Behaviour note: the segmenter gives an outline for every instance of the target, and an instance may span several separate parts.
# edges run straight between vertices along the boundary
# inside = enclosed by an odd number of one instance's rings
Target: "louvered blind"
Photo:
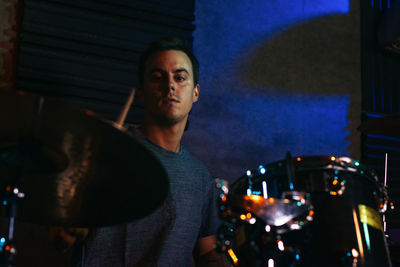
[[[109,119],[116,119],[132,87],[138,86],[136,74],[139,56],[148,43],[163,36],[170,35],[179,36],[191,42],[194,28],[194,1],[162,0],[123,0],[81,1],[58,0],[40,1],[26,0],[24,6],[16,86],[20,89],[40,94],[62,97],[65,101],[91,109]],[[143,110],[141,105],[136,99],[133,106],[135,110],[128,115],[127,122],[138,123],[142,119]]]

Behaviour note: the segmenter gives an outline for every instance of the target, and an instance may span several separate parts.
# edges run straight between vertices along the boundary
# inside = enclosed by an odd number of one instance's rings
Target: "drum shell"
[[[289,237],[290,242],[294,242],[301,252],[300,266],[348,266],[353,266],[355,258],[357,262],[355,266],[391,266],[390,259],[385,237],[380,222],[375,219],[380,217],[378,211],[384,199],[383,189],[373,171],[361,165],[342,161],[323,156],[324,157],[305,157],[299,161],[293,160],[292,164],[294,172],[289,175],[286,161],[276,162],[265,166],[265,173],[261,175],[256,169],[251,172],[251,176],[245,175],[238,179],[231,187],[229,196],[247,195],[249,192],[275,198],[281,198],[284,193],[291,190],[291,181],[294,190],[308,192],[313,207],[314,215],[313,221],[299,231],[303,232],[298,236],[304,236],[301,240],[293,240]],[[360,221],[360,208],[366,208],[376,215],[365,222]],[[342,187],[332,187],[331,183],[336,177],[340,183],[344,182]],[[360,255],[356,258],[350,254],[354,248]],[[243,255],[241,247],[236,247],[238,254]],[[248,237],[248,242],[251,242],[252,237]],[[292,176],[290,181],[287,176]],[[280,238],[285,239],[285,234]],[[251,228],[257,226],[246,226]],[[291,233],[286,236],[294,235]]]
[[[381,215],[377,213],[380,203],[380,189],[375,182],[363,176],[356,173],[342,173],[344,179],[346,179],[346,187],[342,195],[331,195],[326,192],[316,191],[311,191],[311,202],[313,206],[315,214],[313,220],[305,231],[309,231],[311,237],[308,245],[308,249],[303,251],[304,266],[319,266],[323,262],[325,266],[345,266],[345,262],[350,260],[347,257],[347,253],[351,253],[352,249],[356,249],[360,254],[357,266],[390,266],[391,264],[385,236],[382,228],[374,225],[381,225],[381,221],[369,224],[365,222],[360,222],[360,207],[368,207],[374,210],[381,220]],[[299,180],[307,181],[307,179],[314,179],[316,172],[308,172],[305,176],[298,174]]]

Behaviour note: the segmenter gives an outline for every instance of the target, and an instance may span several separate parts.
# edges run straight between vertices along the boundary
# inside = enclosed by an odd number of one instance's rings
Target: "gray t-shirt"
[[[93,235],[89,237],[85,246],[81,263],[84,266],[192,266],[192,252],[197,240],[203,237],[216,234],[218,223],[216,207],[216,196],[215,183],[204,165],[194,157],[182,146],[181,151],[177,153],[166,150],[143,138],[143,144],[157,156],[167,171],[170,187],[170,191],[164,203],[154,212],[144,218],[131,223],[95,229]],[[143,199],[144,204],[147,199]]]

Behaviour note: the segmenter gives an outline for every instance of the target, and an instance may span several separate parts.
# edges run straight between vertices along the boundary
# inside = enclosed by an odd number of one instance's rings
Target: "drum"
[[[222,221],[218,234],[217,241],[218,248],[226,253],[233,264],[239,266],[387,266],[391,265],[386,238],[383,231],[381,214],[389,203],[386,188],[380,184],[376,173],[359,162],[346,157],[313,156],[292,158],[272,163],[247,172],[233,183],[230,188],[221,180],[218,185],[220,192],[218,205]]]

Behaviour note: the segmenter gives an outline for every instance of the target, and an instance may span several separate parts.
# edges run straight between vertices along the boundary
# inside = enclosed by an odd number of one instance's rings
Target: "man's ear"
[[[198,101],[200,89],[200,85],[198,84],[197,83],[193,90],[193,103]]]

